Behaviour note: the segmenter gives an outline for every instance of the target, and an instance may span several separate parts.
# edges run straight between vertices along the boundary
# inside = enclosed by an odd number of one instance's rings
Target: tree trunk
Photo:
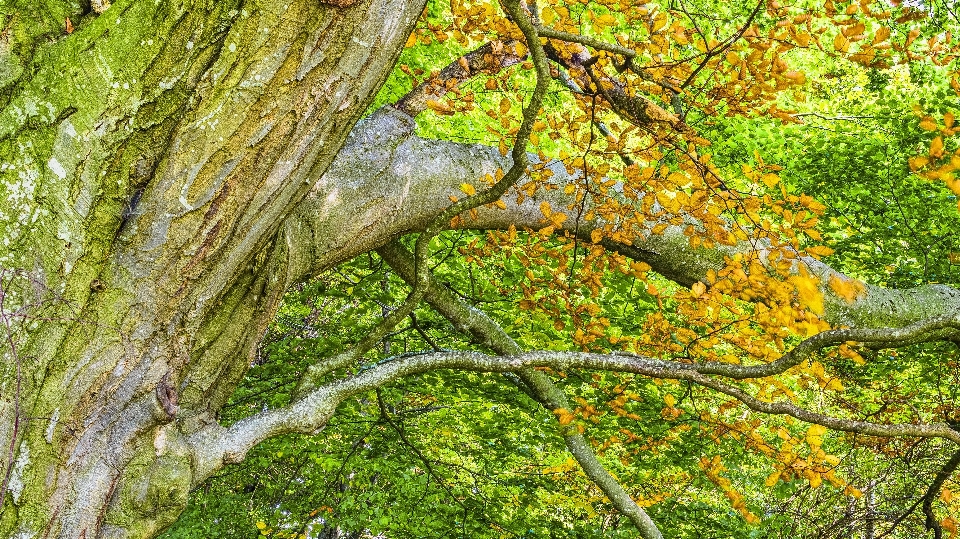
[[[323,173],[390,70],[424,4],[394,0],[324,3],[314,0],[283,2],[122,0],[85,13],[76,2],[4,3],[5,42],[0,43],[2,198],[9,202],[0,211],[2,310],[7,331],[0,382],[0,467],[3,494],[0,537],[153,537],[177,518],[197,480],[193,454],[184,439],[212,422],[248,366],[256,342],[289,281],[289,245],[275,241],[281,223]],[[356,208],[335,208],[348,220]]]

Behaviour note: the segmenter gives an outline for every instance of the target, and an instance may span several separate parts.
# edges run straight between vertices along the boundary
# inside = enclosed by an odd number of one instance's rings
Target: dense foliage
[[[529,4],[545,26],[616,44],[585,63],[580,45],[551,39],[553,80],[527,147],[544,160],[559,159],[579,178],[577,185],[553,186],[549,170],[520,181],[508,200],[559,187],[572,197],[569,207],[541,205],[542,229],[444,232],[430,242],[430,267],[441,285],[491,317],[525,350],[627,352],[676,361],[754,365],[772,361],[812,335],[830,328],[814,278],[791,262],[804,252],[853,278],[829,283],[836,295],[854,303],[866,283],[898,288],[938,283],[960,286],[960,188],[952,176],[957,96],[951,30],[959,27],[952,3],[898,2],[750,3],[694,0],[657,3],[595,2]],[[513,375],[435,370],[347,400],[319,436],[283,436],[263,442],[241,463],[206,481],[168,537],[632,537],[637,533],[581,471],[558,434],[572,424],[591,440],[603,463],[668,537],[919,537],[928,529],[954,536],[960,512],[949,477],[928,493],[956,449],[950,440],[840,432],[785,416],[762,414],[697,383],[610,372],[546,369],[575,407],[548,411]],[[884,348],[847,344],[825,349],[779,376],[744,380],[737,386],[762,401],[786,400],[829,416],[881,423],[960,422],[958,344],[943,339]],[[220,417],[226,423],[288,403],[307,367],[359,343],[406,299],[410,287],[383,259],[371,252],[289,292],[242,385]],[[417,118],[421,136],[494,145],[507,153],[535,78],[531,59],[450,84]],[[393,104],[466,53],[492,40],[509,49],[520,35],[495,2],[431,2],[378,101]],[[707,249],[750,241],[776,252],[766,270],[751,256],[735,256],[703,282],[678,282],[607,244],[633,234],[657,234],[692,217],[688,242]],[[352,373],[414,351],[489,350],[423,303],[345,372]],[[612,95],[622,87],[626,96],[644,95],[667,119],[642,123]],[[605,223],[578,237],[570,222]],[[480,179],[461,187],[466,197],[485,187]],[[636,51],[631,70],[615,47]]]

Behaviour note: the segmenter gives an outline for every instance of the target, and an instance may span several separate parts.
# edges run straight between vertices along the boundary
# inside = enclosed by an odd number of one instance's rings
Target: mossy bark
[[[178,516],[194,483],[193,456],[181,440],[213,420],[248,365],[251,351],[288,281],[288,246],[275,240],[281,224],[333,160],[346,135],[381,86],[424,3],[371,0],[338,7],[312,0],[283,2],[120,0],[94,11],[84,2],[6,2],[0,5],[4,36],[0,49],[0,192],[0,259],[4,320],[9,327],[0,376],[0,474],[4,486],[0,537],[152,537]]]

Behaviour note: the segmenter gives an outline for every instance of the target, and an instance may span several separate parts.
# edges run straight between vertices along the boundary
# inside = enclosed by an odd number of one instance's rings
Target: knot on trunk
[[[170,380],[170,372],[166,372],[156,387],[156,396],[166,416],[166,421],[172,421],[179,410],[178,401],[178,395],[176,389]]]

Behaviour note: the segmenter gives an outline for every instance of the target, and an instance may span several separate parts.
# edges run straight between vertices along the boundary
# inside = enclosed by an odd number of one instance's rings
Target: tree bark
[[[53,1],[7,8],[8,36],[0,71],[4,92],[0,121],[6,206],[0,216],[1,266],[21,270],[4,272],[4,313],[12,313],[0,384],[0,436],[5,490],[0,537],[152,537],[181,513],[194,480],[192,456],[182,439],[216,419],[216,414],[248,367],[250,354],[287,283],[287,246],[275,241],[281,223],[334,158],[348,132],[386,78],[424,3],[380,0],[331,5],[312,0],[284,2],[164,2],[120,0],[96,13]]]

